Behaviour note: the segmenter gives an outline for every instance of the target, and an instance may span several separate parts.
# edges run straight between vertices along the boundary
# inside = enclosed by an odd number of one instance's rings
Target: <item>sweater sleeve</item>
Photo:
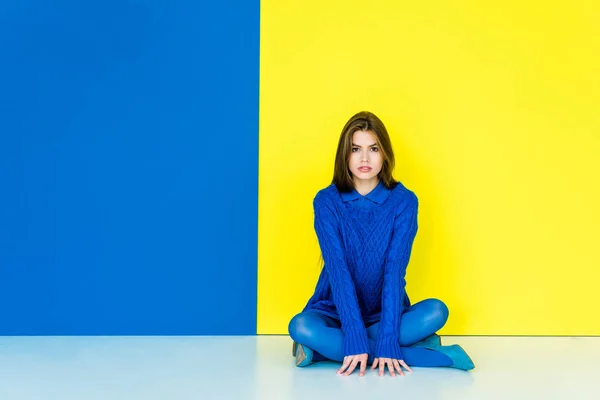
[[[340,316],[341,327],[344,334],[344,356],[370,353],[367,332],[360,311],[353,279],[350,273],[343,248],[343,244],[337,220],[331,206],[317,196],[313,203],[315,217],[314,226],[322,253],[333,296],[334,303]]]
[[[417,216],[418,212],[418,199],[413,193],[408,199],[407,203],[403,201],[403,210],[395,217],[392,237],[386,260],[382,296],[382,310],[379,333],[377,339],[374,357],[391,358],[402,360],[403,356],[400,346],[400,326],[405,294],[405,276],[418,226]]]

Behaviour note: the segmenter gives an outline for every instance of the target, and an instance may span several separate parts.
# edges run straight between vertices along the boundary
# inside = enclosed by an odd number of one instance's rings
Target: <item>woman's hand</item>
[[[368,354],[364,352],[364,354],[345,356],[342,367],[338,370],[337,374],[340,374],[346,376],[350,375],[356,367],[358,363],[361,363],[360,367],[360,371],[359,375],[364,376],[367,366]]]
[[[395,370],[403,377],[404,373],[400,367],[404,367],[407,371],[412,372],[408,365],[403,360],[399,360],[390,358],[375,358],[371,369],[375,369],[379,364],[379,375],[384,377],[385,371],[385,366],[387,365],[390,372],[391,376],[396,376]]]

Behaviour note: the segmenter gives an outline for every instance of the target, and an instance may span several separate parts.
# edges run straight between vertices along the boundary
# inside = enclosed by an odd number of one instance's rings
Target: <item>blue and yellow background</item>
[[[312,197],[331,180],[336,143],[344,122],[358,110],[372,110],[384,120],[392,137],[397,163],[395,176],[420,197],[420,226],[408,270],[408,291],[413,301],[434,296],[447,302],[451,315],[442,335],[600,335],[600,322],[594,316],[599,305],[600,143],[600,5],[592,0],[485,3],[472,1],[414,3],[393,1],[228,1],[220,2],[168,1],[92,2],[27,0],[0,4],[0,335],[218,335],[285,334],[289,319],[305,305],[319,273],[319,249],[312,227]]]

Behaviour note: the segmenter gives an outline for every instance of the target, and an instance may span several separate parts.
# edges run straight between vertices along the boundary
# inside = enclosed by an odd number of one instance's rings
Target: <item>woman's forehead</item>
[[[354,144],[366,145],[370,145],[377,144],[377,139],[375,135],[370,131],[358,130],[353,133],[353,135],[352,140]]]

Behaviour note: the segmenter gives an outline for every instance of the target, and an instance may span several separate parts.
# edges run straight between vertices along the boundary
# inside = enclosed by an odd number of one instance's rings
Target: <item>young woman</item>
[[[405,291],[405,274],[417,229],[418,197],[392,176],[395,161],[389,136],[383,122],[371,112],[360,112],[352,117],[343,128],[338,144],[333,181],[331,185],[319,191],[314,199],[314,226],[324,262],[314,293],[303,310],[289,322],[289,333],[294,342],[293,351],[297,366],[303,367],[317,361],[332,360],[343,363],[337,374],[350,375],[358,366],[362,377],[368,364],[384,376],[386,367],[392,376],[404,375],[403,369],[412,372],[409,366],[430,367],[450,367],[469,370],[475,366],[460,345],[442,346],[436,332],[445,325],[449,310],[441,300],[427,299],[412,305]]]

